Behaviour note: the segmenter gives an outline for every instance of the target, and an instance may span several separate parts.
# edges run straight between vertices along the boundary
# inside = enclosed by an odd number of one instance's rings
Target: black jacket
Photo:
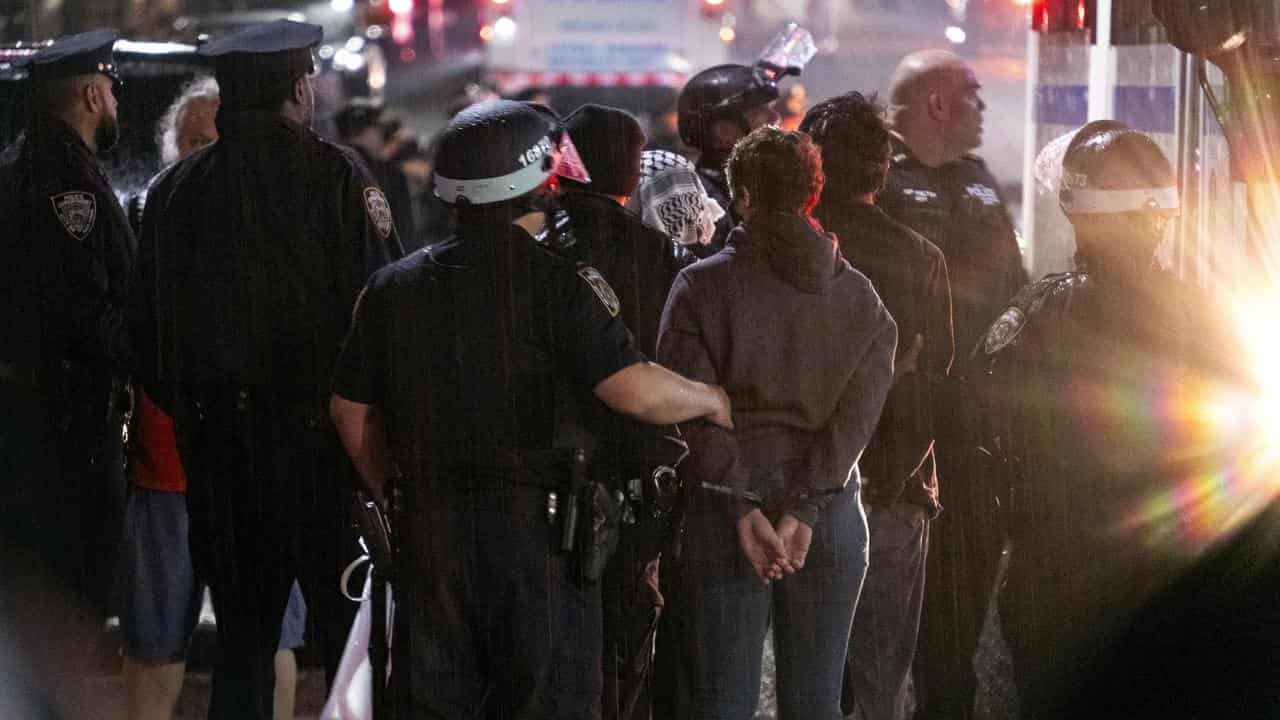
[[[1075,272],[1050,276],[1022,290],[992,326],[975,354],[975,367],[981,367],[992,433],[985,446],[1000,455],[1010,506],[1010,535],[1014,548],[1000,608],[1015,661],[1044,675],[1029,674],[1026,705],[1045,717],[1067,716],[1080,696],[1064,688],[1108,653],[1135,612],[1200,551],[1229,532],[1234,522],[1248,515],[1246,493],[1235,499],[1227,486],[1242,453],[1237,444],[1250,433],[1202,418],[1203,408],[1251,392],[1237,384],[1221,361],[1241,358],[1219,330],[1226,324],[1197,289],[1158,272],[1136,285],[1095,273]],[[1160,642],[1167,642],[1186,626],[1161,619]],[[1053,687],[1067,694],[1055,698]]]
[[[0,158],[0,182],[7,191],[0,193],[0,221],[6,226],[0,246],[4,264],[0,327],[5,341],[0,344],[0,360],[12,362],[28,371],[42,371],[67,361],[89,367],[99,378],[125,374],[133,363],[126,318],[126,304],[137,247],[135,236],[99,162],[82,140],[60,120],[47,118],[17,140]]]
[[[359,292],[370,272],[402,254],[387,199],[351,151],[328,142],[309,129],[273,113],[252,111],[218,114],[219,141],[170,168],[150,189],[145,209],[137,275],[139,288],[132,314],[147,383],[227,383],[252,386],[306,404],[327,402],[330,371]]]
[[[857,462],[872,434],[892,382],[896,327],[869,281],[838,255],[835,239],[798,215],[765,215],[733,231],[725,250],[680,272],[664,312],[657,357],[664,364],[692,379],[722,385],[732,400],[735,430],[725,430],[702,421],[683,425],[692,451],[687,466],[695,486],[706,483],[762,495],[768,512],[789,512],[812,527],[832,495],[858,476]],[[738,516],[748,509],[732,503],[731,513]]]
[[[934,448],[933,382],[948,374],[954,355],[950,292],[946,262],[941,252],[922,236],[890,218],[876,206],[862,203],[823,203],[816,211],[825,228],[837,235],[842,253],[853,267],[868,277],[896,323],[899,335],[898,358],[910,349],[917,334],[925,339],[917,360],[918,371],[901,377],[890,392],[880,422],[859,464],[864,480],[864,497],[871,504],[890,505],[900,499],[923,506],[935,514],[940,510]]]
[[[644,224],[640,219],[608,197],[589,192],[574,191],[561,194],[560,205],[569,217],[568,238],[561,238],[559,251],[579,263],[595,267],[611,287],[619,301],[619,317],[635,337],[637,347],[648,357],[655,357],[660,319],[672,284],[682,265],[677,259],[672,241],[664,234]],[[598,443],[609,452],[598,457],[605,462],[614,461],[650,466],[675,463],[679,456],[671,454],[677,449],[663,438],[674,433],[672,428],[641,423],[614,413],[593,397],[582,429],[590,431],[591,442]]]
[[[955,370],[960,376],[966,375],[969,353],[1003,309],[1005,302],[1028,282],[1013,225],[995,181],[979,158],[969,154],[936,168],[929,167],[914,157],[904,143],[894,136],[889,179],[875,201],[889,216],[923,235],[943,252],[947,263],[952,296],[956,345],[959,351]]]

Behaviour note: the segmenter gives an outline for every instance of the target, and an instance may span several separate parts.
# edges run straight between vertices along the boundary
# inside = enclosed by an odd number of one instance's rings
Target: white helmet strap
[[[1148,210],[1179,210],[1180,204],[1176,187],[1160,187],[1123,190],[1112,190],[1077,188],[1066,188],[1060,192],[1060,203],[1063,211],[1069,214],[1109,214]]]

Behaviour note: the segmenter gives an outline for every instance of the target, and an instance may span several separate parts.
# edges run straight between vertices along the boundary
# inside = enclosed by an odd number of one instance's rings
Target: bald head
[[[940,50],[925,50],[910,54],[901,61],[892,75],[889,94],[891,123],[914,153],[928,165],[942,164],[976,148],[981,143],[982,117],[985,106],[978,93],[981,87],[973,70],[959,57],[952,52]]]

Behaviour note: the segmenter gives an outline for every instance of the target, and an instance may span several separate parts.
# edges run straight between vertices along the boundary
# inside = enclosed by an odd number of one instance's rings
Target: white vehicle
[[[486,4],[480,36],[485,41],[486,65],[501,92],[512,93],[528,87],[583,86],[598,87],[659,86],[679,88],[693,72],[727,61],[729,45],[735,37],[733,14],[725,12],[725,0],[481,0]]]

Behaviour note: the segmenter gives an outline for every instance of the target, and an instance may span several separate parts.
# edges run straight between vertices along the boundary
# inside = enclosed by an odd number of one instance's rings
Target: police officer
[[[734,64],[726,64],[713,67],[696,74],[686,83],[677,100],[678,126],[681,138],[685,144],[700,151],[696,166],[706,191],[728,213],[717,222],[717,232],[708,246],[692,247],[701,257],[723,249],[728,232],[742,220],[730,202],[730,191],[725,174],[725,164],[734,145],[754,129],[780,121],[773,104],[779,95],[775,80],[758,68]]]
[[[1222,387],[1221,361],[1234,358],[1203,293],[1161,269],[1155,255],[1179,206],[1172,168],[1154,140],[1115,121],[1096,121],[1079,130],[1064,155],[1059,200],[1075,231],[1077,271],[1047,277],[1022,289],[990,328],[975,353],[994,414],[992,446],[1007,452],[1012,544],[1008,580],[1000,598],[1002,626],[1010,647],[1023,717],[1038,718],[1093,717],[1202,716],[1183,703],[1206,686],[1260,677],[1241,656],[1228,659],[1217,644],[1251,650],[1257,660],[1274,652],[1274,643],[1232,643],[1227,634],[1204,643],[1202,618],[1240,622],[1214,609],[1206,591],[1224,596],[1275,573],[1223,571],[1214,584],[1189,587],[1192,604],[1169,603],[1140,636],[1129,627],[1137,612],[1178,570],[1177,557],[1188,558],[1204,547],[1164,547],[1161,540],[1184,536],[1186,516],[1198,508],[1177,503],[1169,516],[1151,512],[1195,478],[1205,477],[1208,444],[1189,416],[1166,411],[1178,388]],[[1174,661],[1186,642],[1200,643],[1211,663]],[[1245,707],[1228,691],[1226,704],[1209,706],[1203,717]],[[1111,666],[1117,645],[1129,643],[1128,665]],[[1183,687],[1163,677],[1167,668],[1181,666]],[[1089,676],[1106,681],[1098,695],[1083,684]],[[1234,598],[1220,602],[1237,609],[1248,604]],[[1274,589],[1265,609],[1274,619]],[[1209,538],[1227,528],[1205,527]],[[1274,689],[1265,691],[1273,710]]]
[[[565,408],[583,410],[592,398],[640,421],[663,425],[698,417],[730,426],[727,398],[720,389],[685,379],[643,359],[620,318],[620,300],[598,271],[553,254],[532,239],[544,227],[546,200],[556,176],[586,181],[585,173],[569,166],[571,142],[554,116],[527,104],[494,100],[462,111],[442,134],[436,158],[436,193],[458,213],[457,235],[374,274],[362,297],[336,370],[331,413],[356,467],[377,497],[384,496],[386,480],[401,472],[404,503],[396,527],[402,554],[397,592],[409,596],[410,629],[398,629],[399,647],[412,649],[394,660],[411,685],[405,716],[600,718],[601,709],[601,603],[599,589],[583,573],[601,538],[573,532],[575,523],[584,530],[618,522],[608,495],[585,489],[572,448],[556,447]]]
[[[948,373],[954,354],[950,293],[945,258],[927,239],[892,219],[874,204],[875,193],[883,187],[890,160],[890,133],[877,100],[852,92],[822,102],[809,111],[800,127],[821,146],[826,183],[814,215],[838,238],[841,251],[852,266],[869,278],[897,325],[901,337],[895,361],[894,381],[878,426],[859,462],[870,533],[869,565],[851,635],[845,680],[845,713],[873,720],[900,720],[905,717],[907,682],[914,655],[924,591],[930,524],[940,511],[934,442],[933,385]]]
[[[322,38],[320,27],[286,20],[247,27],[204,45],[198,52],[213,61],[221,98],[216,118],[219,140],[176,165],[150,191],[143,219],[136,301],[133,315],[146,391],[173,419],[187,477],[192,554],[197,574],[208,579],[220,626],[209,716],[266,719],[272,712],[273,660],[293,579],[301,582],[331,679],[355,608],[337,592],[342,563],[352,546],[344,541],[346,498],[351,486],[336,438],[323,418],[332,361],[360,287],[371,271],[402,254],[386,198],[351,151],[326,142],[313,132],[312,49]]]
[[[995,581],[1002,544],[996,493],[977,447],[979,415],[966,386],[968,354],[1001,310],[1004,296],[1017,291],[1027,281],[1013,227],[995,182],[979,158],[971,153],[981,142],[984,106],[975,72],[954,54],[942,51],[924,51],[907,56],[894,72],[890,92],[890,121],[894,134],[890,173],[885,188],[877,195],[877,204],[891,217],[925,236],[943,252],[948,268],[952,296],[957,357],[950,382],[942,384],[935,395],[939,420],[937,444],[941,514],[932,526],[924,605],[915,675],[920,717],[966,718],[972,714],[976,684],[972,661]]]
[[[0,156],[0,221],[5,228],[0,244],[0,338],[0,448],[0,504],[5,508],[1,543],[6,578],[0,585],[0,607],[6,628],[31,632],[38,653],[57,653],[56,673],[83,668],[94,632],[102,628],[123,504],[122,419],[127,403],[123,385],[133,361],[125,319],[125,306],[137,243],[97,155],[111,147],[118,135],[116,90],[119,80],[112,56],[115,31],[97,30],[52,41],[28,59],[31,114],[25,133]],[[33,564],[18,564],[8,552],[25,552]]]
[[[565,118],[566,128],[590,176],[589,185],[562,178],[559,201],[568,218],[567,228],[548,231],[545,241],[577,261],[595,267],[619,297],[619,316],[635,336],[638,348],[647,356],[654,357],[662,308],[681,265],[671,240],[623,207],[639,184],[645,136],[636,118],[619,109],[587,103]],[[588,423],[597,446],[592,470],[628,495],[633,508],[621,532],[619,549],[604,581],[605,641],[605,718],[648,717],[647,669],[635,672],[636,661],[652,651],[654,607],[661,600],[644,580],[656,580],[656,568],[650,564],[658,557],[662,523],[655,522],[653,494],[640,491],[658,468],[675,466],[683,454],[683,445],[667,440],[676,430],[641,424],[613,413],[597,401]]]

